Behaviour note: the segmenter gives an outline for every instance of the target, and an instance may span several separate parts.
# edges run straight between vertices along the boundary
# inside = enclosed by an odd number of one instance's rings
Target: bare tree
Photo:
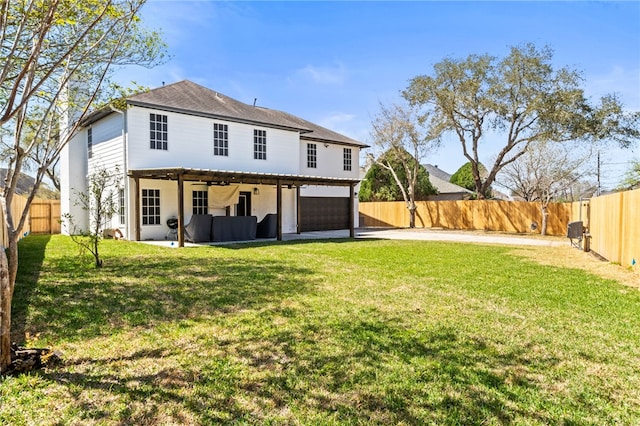
[[[410,214],[410,228],[415,228],[416,196],[416,190],[420,169],[420,161],[426,157],[427,153],[435,147],[435,139],[430,136],[421,125],[415,109],[407,105],[394,104],[388,107],[380,103],[380,112],[372,122],[372,137],[375,145],[381,149],[385,155],[375,160],[377,164],[390,172],[401,192]],[[400,179],[393,166],[393,162],[401,164],[404,170],[406,178],[406,184]]]
[[[593,161],[592,151],[576,144],[559,144],[547,141],[537,141],[530,144],[525,152],[516,160],[510,163],[503,168],[498,176],[497,183],[510,191],[515,196],[531,202],[540,202],[542,218],[541,234],[546,235],[549,212],[548,206],[551,202],[566,198],[590,173],[589,166]]]
[[[151,66],[163,58],[165,47],[157,33],[143,28],[137,13],[146,0],[23,0],[19,1],[3,0],[0,4],[0,124],[4,132],[12,134],[5,147],[9,170],[1,199],[8,239],[8,260],[0,262],[0,373],[5,372],[10,362],[10,346],[11,306],[18,264],[18,241],[32,201],[46,173],[57,161],[62,150],[73,135],[82,119],[101,99],[101,90],[109,79],[114,66],[135,64]],[[28,196],[23,212],[15,218],[10,208],[20,173],[37,151],[34,189]],[[5,255],[2,249],[0,257]]]

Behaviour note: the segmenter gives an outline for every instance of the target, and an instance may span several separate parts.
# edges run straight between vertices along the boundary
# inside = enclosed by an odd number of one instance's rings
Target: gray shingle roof
[[[429,164],[425,164],[423,165],[429,174],[429,179],[432,185],[437,189],[439,193],[443,194],[448,193],[474,193],[471,191],[458,185],[454,184],[449,181],[452,175],[440,169],[436,166]]]
[[[452,175],[440,169],[436,166],[429,164],[424,164],[425,169],[426,169],[430,176],[434,176],[437,177],[442,180],[449,181]]]
[[[434,175],[429,175],[429,179],[432,185],[437,189],[439,194],[456,193],[468,193],[470,194],[474,192],[467,189],[457,185],[445,180],[441,179]]]
[[[249,105],[190,81],[186,80],[157,88],[145,93],[138,94],[128,98],[127,103],[136,106],[144,106],[178,112],[217,118],[246,123],[299,131],[302,139],[311,139],[364,147],[365,144],[285,112]]]

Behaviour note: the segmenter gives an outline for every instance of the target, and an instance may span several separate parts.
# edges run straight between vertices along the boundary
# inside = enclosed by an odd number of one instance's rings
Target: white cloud
[[[364,143],[368,143],[370,128],[369,122],[354,114],[335,112],[317,120],[317,124],[334,131]]]
[[[327,128],[332,129],[338,126],[340,126],[351,121],[355,118],[355,114],[341,113],[332,113],[332,114],[321,119],[319,123],[322,126]]]
[[[345,82],[348,75],[348,71],[343,63],[338,63],[332,66],[317,67],[319,66],[308,65],[305,67],[296,71],[294,75],[294,79],[309,80],[316,84],[329,85],[339,85]]]
[[[151,0],[146,3],[142,10],[143,21],[149,26],[162,28],[167,36],[171,38],[181,38],[189,35],[189,31],[185,31],[185,27],[191,29],[200,27],[205,28],[210,27],[218,17],[216,6],[208,2],[195,2],[168,0]]]

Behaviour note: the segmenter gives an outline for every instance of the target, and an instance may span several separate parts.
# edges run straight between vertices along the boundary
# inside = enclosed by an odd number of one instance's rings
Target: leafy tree
[[[581,140],[587,142],[614,141],[626,148],[640,137],[640,113],[626,114],[620,102],[612,95],[604,96],[597,105],[590,104],[584,95],[579,72],[565,67],[556,70],[552,64],[553,53],[550,48],[537,49],[532,43],[519,47],[512,47],[509,54],[501,59],[487,55],[471,55],[464,59],[447,59],[435,64],[432,74],[414,77],[403,95],[412,105],[423,108],[424,114],[422,120],[436,136],[444,140],[445,135],[453,135],[461,145],[463,154],[470,163],[476,192],[482,199],[501,170],[524,154],[531,143],[538,141],[562,142],[569,140]],[[480,165],[480,145],[491,130],[503,134],[504,142],[485,178],[482,177]]]
[[[452,183],[472,191],[476,191],[475,180],[473,174],[472,162],[468,162],[463,165],[451,176],[450,181]],[[481,178],[486,178],[487,172],[485,167],[480,163],[478,164],[479,169]],[[485,198],[489,198],[491,195],[491,189],[490,186],[486,193],[484,194]]]
[[[416,199],[420,173],[420,162],[434,145],[434,138],[423,130],[423,126],[419,126],[419,118],[415,115],[415,110],[408,105],[392,105],[388,107],[381,104],[379,113],[372,122],[372,135],[375,145],[386,154],[374,161],[392,176],[406,204],[410,214],[410,228],[415,228]],[[390,186],[385,186],[383,190],[388,192],[384,197],[396,199]],[[365,194],[369,189],[365,187]]]
[[[633,161],[625,174],[623,180],[617,189],[620,190],[628,190],[635,189],[640,187],[640,161]]]
[[[105,229],[112,219],[119,211],[118,194],[122,187],[120,171],[118,167],[110,170],[100,167],[89,176],[89,187],[87,192],[78,193],[78,202],[83,210],[89,213],[90,221],[90,226],[88,231],[76,227],[70,214],[66,214],[63,219],[67,221],[71,230],[71,239],[94,256],[96,269],[102,267],[103,263],[99,253],[99,248]]]
[[[541,234],[546,235],[549,212],[548,206],[552,202],[573,197],[573,189],[582,186],[582,190],[588,191],[588,187],[580,184],[582,178],[588,173],[583,170],[588,167],[593,157],[590,150],[581,149],[573,144],[559,144],[547,141],[537,141],[529,145],[525,153],[517,159],[504,167],[498,177],[498,182],[504,187],[510,190],[513,195],[520,197],[527,201],[535,201],[540,203],[542,217]],[[591,196],[593,191],[587,194],[578,194],[578,198],[583,195]]]
[[[25,118],[25,130],[22,139],[25,141],[33,141],[33,147],[23,159],[22,168],[23,172],[37,173],[39,167],[47,158],[51,149],[59,143],[60,131],[59,127],[53,128],[51,133],[45,135],[38,131],[40,117],[41,113],[37,112],[34,119]],[[15,154],[15,139],[11,136],[7,138],[0,138],[0,159],[4,162],[10,162]],[[60,192],[60,183],[58,169],[59,161],[59,157],[56,157],[45,170],[43,177],[47,177],[52,183],[56,191]],[[59,121],[61,117],[56,117],[52,122],[52,124]],[[50,138],[44,141],[44,137]],[[6,127],[11,127],[7,124]]]
[[[2,203],[8,239],[8,260],[1,250],[0,258],[0,373],[5,372],[10,362],[10,346],[11,304],[17,269],[18,251],[17,243],[31,203],[48,169],[54,165],[82,119],[100,100],[103,88],[109,80],[114,66],[138,65],[153,66],[163,58],[165,48],[158,33],[143,28],[138,13],[145,0],[24,0],[20,1],[6,0],[0,3],[0,123],[9,170],[2,196]],[[29,195],[21,215],[14,217],[10,208],[21,171],[35,157],[35,188]]]
[[[359,194],[359,201],[404,201],[402,193],[391,172],[387,169],[378,163],[374,163],[369,169],[361,183]],[[418,165],[418,176],[415,191],[415,197],[416,201],[426,200],[428,196],[437,193],[436,189],[431,184],[427,170],[422,165]],[[398,178],[402,182],[404,187],[408,187],[409,182],[403,165],[397,160],[393,154],[388,151],[378,159],[379,162],[388,163],[392,167]],[[411,156],[406,150],[404,155]]]

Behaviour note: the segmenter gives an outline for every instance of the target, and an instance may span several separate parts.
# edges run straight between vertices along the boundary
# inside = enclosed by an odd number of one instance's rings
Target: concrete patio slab
[[[506,234],[478,231],[467,231],[432,229],[425,229],[421,228],[411,229],[365,228],[357,228],[356,233],[356,239],[381,239],[427,241],[443,241],[488,244],[495,244],[519,246],[560,246],[569,244],[565,238],[559,237],[542,237],[537,234],[525,235]],[[328,239],[340,239],[349,238],[349,230],[335,230],[333,231],[323,231],[283,234],[283,241],[313,240]],[[185,242],[185,247],[194,247],[206,245],[223,245],[262,242],[275,242],[277,239],[260,239],[256,240],[212,243],[201,243],[197,244]],[[178,248],[177,241],[168,241],[143,241],[143,243]]]

